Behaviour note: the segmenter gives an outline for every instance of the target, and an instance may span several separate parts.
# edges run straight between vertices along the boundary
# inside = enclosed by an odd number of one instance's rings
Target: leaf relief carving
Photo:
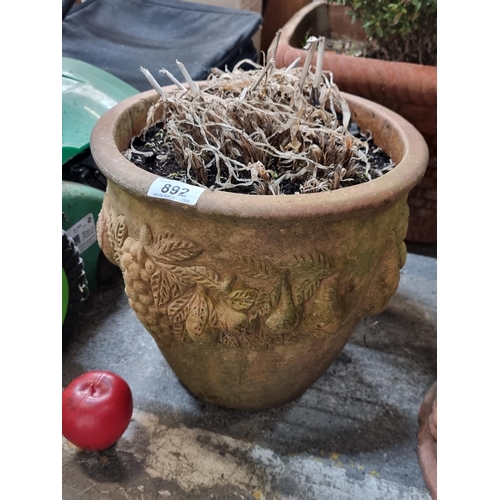
[[[106,229],[109,243],[110,242],[113,253],[113,261],[119,264],[121,256],[121,248],[128,235],[125,218],[123,215],[116,216],[108,202],[103,208],[103,213],[107,211],[106,224]]]
[[[196,283],[205,287],[213,289],[220,289],[220,278],[218,273],[211,269],[207,267],[203,266],[190,266],[188,267],[182,268],[184,273],[191,277]]]
[[[181,240],[177,238],[170,232],[166,232],[159,235],[151,246],[150,249],[158,261],[164,263],[171,264],[179,262],[183,262],[194,258],[203,252],[203,249],[190,240]]]
[[[185,327],[188,334],[193,340],[197,339],[203,335],[207,326],[210,315],[209,307],[209,303],[206,296],[204,294],[194,293],[190,303],[189,312],[185,323]]]
[[[221,332],[220,338],[220,342],[226,345],[233,347],[239,347],[240,343],[239,344],[238,338],[226,332]]]
[[[265,333],[255,333],[257,334],[245,335],[241,336],[241,343],[247,347],[254,349],[259,349],[267,344]]]
[[[313,296],[317,291],[323,279],[328,276],[334,273],[334,266],[332,261],[320,251],[316,250],[305,255],[295,256],[289,268],[292,274],[292,294],[295,305],[301,304]]]
[[[186,331],[183,323],[175,323],[171,325],[171,330],[175,338],[179,341],[180,341],[184,343],[192,342]]]
[[[236,290],[227,295],[225,299],[232,308],[236,310],[246,310],[250,309],[253,305],[255,301],[258,291],[255,289],[251,288],[247,289]]]
[[[334,273],[333,261],[322,252],[315,250],[302,255],[284,255],[273,264],[265,259],[260,260],[231,252],[229,258],[219,256],[219,260],[227,260],[225,271],[218,272],[210,266],[198,264],[195,259],[205,251],[201,246],[190,240],[176,237],[172,231],[166,230],[156,237],[146,224],[140,238],[136,258],[144,267],[145,280],[149,280],[155,306],[165,312],[172,327],[170,331],[177,340],[184,342],[197,340],[210,332],[219,336],[219,341],[231,346],[262,347],[269,343],[281,342],[296,329],[300,322],[303,309],[302,304],[316,294],[324,278]],[[111,212],[108,228],[113,235],[113,250],[121,249],[127,236],[127,228],[124,216],[115,217]],[[250,287],[245,284],[245,276],[253,286],[260,281],[262,286]],[[260,317],[267,317],[261,324]],[[238,282],[238,288],[232,289]]]
[[[117,245],[120,250],[125,240],[128,236],[126,221],[124,215],[118,215],[116,218],[115,236],[115,240]]]
[[[157,269],[151,276],[150,280],[154,301],[156,306],[159,307],[165,304],[170,301],[171,295],[171,289],[168,281],[164,278],[164,274],[161,269]]]
[[[307,254],[298,256],[294,255],[292,261],[287,266],[292,272],[300,274],[312,273],[317,274],[322,274],[325,276],[332,273],[334,269],[333,261],[324,254],[317,250],[315,250]]]
[[[155,305],[159,307],[178,297],[184,293],[187,288],[191,287],[193,283],[188,282],[181,280],[168,268],[158,268],[151,276],[151,283],[153,295],[155,301]]]
[[[182,290],[185,290],[186,288],[193,287],[196,283],[191,273],[190,273],[183,267],[171,265],[160,265],[160,267],[168,278],[169,283],[174,284]]]
[[[271,263],[265,260],[260,260],[258,261],[250,257],[243,256],[232,252],[230,264],[234,271],[239,272],[247,276],[258,279],[265,279],[267,278],[276,271]]]
[[[319,287],[321,283],[321,278],[316,280],[304,280],[300,285],[295,288],[293,292],[294,302],[297,305],[301,304],[306,301],[315,294]]]
[[[190,310],[190,306],[193,299],[193,292],[189,292],[176,299],[171,302],[170,303],[167,308],[167,313],[168,317],[171,322],[176,323],[184,322],[187,318],[189,314]]]

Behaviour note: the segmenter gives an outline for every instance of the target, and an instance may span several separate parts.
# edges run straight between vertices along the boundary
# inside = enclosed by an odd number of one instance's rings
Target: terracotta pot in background
[[[278,30],[282,28],[287,21],[301,8],[310,3],[311,0],[267,0],[264,12],[263,18],[261,42],[261,50],[266,53]]]
[[[436,242],[437,236],[437,67],[380,60],[335,54],[331,51],[325,51],[323,69],[333,73],[335,82],[340,90],[367,98],[391,109],[411,122],[423,134],[429,149],[429,166],[423,179],[410,193],[408,200],[410,215],[407,241],[426,243]],[[363,40],[365,36],[360,23],[352,24],[346,8],[333,3],[329,9],[325,2],[320,1],[311,3],[301,9],[284,25],[275,59],[278,67],[286,67],[299,57],[303,64],[307,52],[301,48],[308,34],[318,36],[328,36],[333,33],[350,37],[356,40]]]
[[[414,127],[392,111],[356,96],[345,95],[354,118],[361,127],[372,131],[375,142],[386,151],[398,165],[390,172],[370,182],[331,192],[283,196],[246,195],[205,189],[194,206],[148,196],[149,188],[158,177],[137,167],[122,155],[133,137],[139,135],[146,123],[146,115],[158,95],[152,90],[127,99],[105,114],[97,123],[91,137],[92,156],[109,181],[98,225],[98,241],[107,258],[121,267],[130,304],[139,319],[154,338],[166,359],[183,384],[197,396],[213,404],[242,409],[263,409],[279,405],[299,396],[325,371],[344,346],[361,317],[381,313],[396,290],[407,253],[403,242],[408,219],[407,194],[424,175],[428,159],[426,142]],[[167,87],[169,93],[178,91],[173,87]]]
[[[419,420],[420,428],[418,436],[418,444],[417,451],[419,462],[423,476],[430,493],[433,500],[437,500],[437,382],[435,382],[426,395],[421,406],[419,413]]]

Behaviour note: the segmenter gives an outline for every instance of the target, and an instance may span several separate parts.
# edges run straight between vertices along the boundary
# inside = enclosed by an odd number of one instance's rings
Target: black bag
[[[107,71],[141,91],[152,89],[150,85],[140,70],[140,66],[149,70],[162,86],[173,83],[165,76],[159,74],[159,69],[165,68],[182,82],[186,81],[176,65],[176,59],[183,63],[194,80],[205,80],[213,67],[232,70],[236,63],[246,58],[256,62],[259,56],[251,39],[262,23],[262,16],[255,12],[211,6],[178,0],[88,0],[72,9],[63,21],[62,32],[62,55],[84,61]]]

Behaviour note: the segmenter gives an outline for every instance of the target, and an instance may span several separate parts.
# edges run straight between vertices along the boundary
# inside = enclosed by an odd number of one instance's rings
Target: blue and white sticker
[[[97,239],[96,227],[93,214],[89,213],[66,231],[66,232],[74,241],[80,252],[81,253],[91,246]]]
[[[201,195],[206,190],[204,188],[169,179],[161,178],[157,178],[151,185],[148,191],[148,196],[158,198],[166,199],[190,205],[195,205]]]

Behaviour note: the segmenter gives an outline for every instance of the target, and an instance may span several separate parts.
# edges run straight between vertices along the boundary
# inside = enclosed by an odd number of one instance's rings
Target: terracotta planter
[[[405,262],[406,252],[404,241],[408,220],[407,193],[424,176],[428,155],[424,139],[412,125],[391,111],[358,97],[346,95],[354,119],[360,126],[371,130],[375,140],[398,164],[391,172],[371,182],[328,193],[274,196],[245,195],[205,189],[194,206],[148,196],[148,191],[156,176],[138,168],[121,154],[145,125],[147,111],[158,96],[152,91],[127,99],[105,114],[94,128],[91,139],[92,156],[108,180],[108,186],[98,224],[98,241],[106,256],[122,268],[130,305],[155,340],[169,364],[185,386],[202,399],[222,406],[244,409],[261,409],[279,405],[299,396],[322,374],[341,350],[361,317],[381,313],[398,286],[400,269]]]
[[[261,44],[261,50],[266,53],[277,31],[301,8],[310,3],[310,0],[267,0],[263,18]]]
[[[340,90],[367,98],[391,109],[411,122],[423,134],[429,149],[429,166],[423,179],[412,191],[409,196],[410,215],[407,241],[426,243],[436,242],[437,236],[437,67],[406,63],[394,62],[336,54],[331,51],[325,51],[323,70],[332,71],[336,83]],[[359,23],[353,24],[344,7],[332,4],[328,10],[326,2],[312,2],[298,11],[283,27],[275,59],[278,67],[286,67],[299,57],[303,64],[307,52],[301,48],[307,33],[317,36],[327,36],[331,33],[348,36],[363,41],[364,33]],[[274,41],[269,47],[274,48]]]
[[[420,428],[418,436],[418,444],[417,451],[419,462],[425,482],[433,500],[437,500],[437,382],[435,382],[426,395],[419,411],[419,420]]]

